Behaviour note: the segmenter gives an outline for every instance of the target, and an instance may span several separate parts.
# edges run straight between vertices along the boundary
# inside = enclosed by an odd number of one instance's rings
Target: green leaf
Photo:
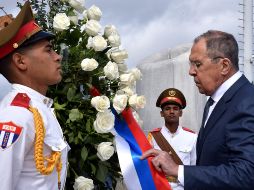
[[[89,132],[91,132],[92,127],[91,122],[91,120],[89,119],[87,119],[86,126],[86,130]]]
[[[72,109],[71,111],[70,109],[69,118],[71,121],[75,121],[83,118],[83,114],[77,109]]]
[[[99,163],[98,166],[99,167],[96,173],[96,178],[103,183],[104,183],[107,176],[108,170],[108,168],[101,163]]]
[[[84,146],[81,151],[81,156],[84,162],[85,161],[86,161],[88,155],[88,151],[86,147]]]
[[[82,135],[82,134],[79,130],[78,134],[78,138],[81,140],[83,140]]]
[[[91,163],[90,165],[92,172],[93,176],[96,172],[96,168],[95,165]]]
[[[98,158],[99,157],[95,154],[88,157],[89,160],[94,160]]]
[[[67,12],[67,15],[70,16],[76,16],[76,15],[73,10],[71,10]]]
[[[77,145],[79,141],[78,137],[75,137],[74,139],[74,143]]]
[[[74,98],[77,88],[74,86],[73,86],[69,88],[67,92],[67,99],[70,101]]]
[[[72,136],[70,137],[69,138],[69,143],[72,143],[74,141],[74,137]]]
[[[54,104],[54,108],[57,110],[65,110],[65,108],[67,104],[68,103],[60,104],[59,104],[55,102]]]
[[[68,78],[63,81],[67,83],[72,81],[72,79],[70,78]]]

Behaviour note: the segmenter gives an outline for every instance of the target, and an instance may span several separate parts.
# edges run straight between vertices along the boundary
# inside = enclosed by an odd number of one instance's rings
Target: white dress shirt
[[[196,146],[197,134],[194,133],[183,129],[182,126],[178,126],[177,132],[173,133],[172,133],[168,130],[166,126],[163,126],[160,131],[161,133],[175,151],[185,166],[186,165],[195,165],[196,163]],[[183,186],[179,183],[175,183],[171,182],[170,184],[173,190],[183,190]],[[151,135],[152,139],[150,141],[151,145],[156,149],[160,149],[160,148],[153,137]]]

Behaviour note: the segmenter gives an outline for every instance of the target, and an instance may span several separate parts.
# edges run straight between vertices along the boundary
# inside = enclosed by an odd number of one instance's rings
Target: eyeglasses
[[[193,61],[189,62],[190,66],[193,66],[195,68],[199,68],[203,63],[199,61]],[[219,56],[215,56],[217,57],[209,58],[212,62],[213,61],[219,59],[224,59],[226,58]]]

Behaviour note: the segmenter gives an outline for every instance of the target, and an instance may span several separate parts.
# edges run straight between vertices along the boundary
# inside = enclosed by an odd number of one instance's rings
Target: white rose
[[[96,116],[96,120],[94,122],[94,128],[97,133],[107,133],[111,131],[113,129],[114,125],[115,118],[113,113],[109,110],[105,110],[104,112],[98,112]]]
[[[103,161],[108,160],[114,153],[114,147],[113,147],[111,142],[103,142],[99,144],[97,148],[97,156]]]
[[[135,120],[136,120],[140,127],[144,126],[143,125],[143,120],[141,120],[139,114],[135,111],[131,112],[133,113],[133,116]]]
[[[91,100],[91,104],[96,110],[100,112],[104,112],[106,110],[110,107],[110,102],[108,97],[106,96],[95,96],[97,97],[93,97]]]
[[[123,64],[118,64],[119,73],[121,73],[121,74],[126,72],[128,70],[127,65],[122,63]]]
[[[71,22],[73,22],[76,26],[78,23],[78,17],[76,16],[68,16]]]
[[[82,14],[83,15],[83,19],[86,20],[88,19],[87,10],[84,10]]]
[[[111,80],[117,79],[119,76],[118,67],[116,63],[109,61],[106,66],[105,66],[103,70],[104,70],[104,73],[107,78]]]
[[[56,31],[60,31],[67,30],[69,28],[70,24],[70,20],[66,14],[64,13],[58,13],[53,19],[53,27]]]
[[[109,49],[106,53],[107,58],[110,60],[111,60],[111,53],[119,48],[113,47]]]
[[[99,32],[101,28],[101,26],[98,21],[94,20],[88,20],[86,24],[85,25],[85,30],[88,35],[92,36],[96,36]]]
[[[90,36],[88,39],[86,47],[89,49],[92,48],[93,44],[93,37]]]
[[[136,80],[135,79],[135,75],[134,77],[133,73],[128,73],[120,75],[120,80],[122,85],[133,86]]]
[[[137,96],[136,105],[136,107],[137,109],[144,108],[146,103],[146,99],[145,96],[141,95],[142,96]]]
[[[118,50],[111,52],[111,53],[110,57],[117,63],[123,63],[126,58],[128,58],[128,54],[126,50]]]
[[[90,7],[87,11],[87,15],[90,20],[92,19],[95,20],[99,21],[102,15],[102,14],[101,10],[96,6],[94,5]]]
[[[121,89],[119,89],[129,96],[132,96],[134,93],[132,89],[133,88],[131,88],[128,86],[125,87]]]
[[[92,59],[86,58],[82,60],[81,65],[82,70],[87,71],[92,71],[98,67],[98,62],[94,59]]]
[[[146,100],[144,96],[137,96],[137,94],[130,96],[129,101],[129,105],[136,108],[137,109],[144,108],[145,104],[146,104]]]
[[[82,177],[84,176],[79,176],[79,177],[75,179],[75,182],[73,186],[74,190],[93,190],[94,188],[93,180],[88,178]]]
[[[111,34],[108,38],[109,44],[113,47],[119,47],[121,43],[120,36],[117,34]]]
[[[113,105],[114,109],[118,112],[116,113],[120,113],[126,108],[128,100],[128,99],[127,95],[123,94],[122,95],[118,95],[116,94],[113,99]]]
[[[91,43],[91,47],[96,51],[102,51],[107,48],[107,42],[102,36],[96,35],[98,36],[93,37]]]
[[[69,0],[69,4],[76,10],[81,13],[82,13],[85,8],[84,7],[84,2],[86,1],[82,0]]]
[[[113,25],[106,25],[104,29],[104,35],[107,39],[110,35],[116,34],[117,36],[118,33],[116,27]]]
[[[130,72],[134,74],[132,75],[134,75],[136,80],[140,80],[142,76],[142,75],[141,71],[137,68],[135,68],[130,71]]]
[[[136,104],[137,94],[135,94],[131,96],[130,97],[128,101],[130,106],[135,107]]]

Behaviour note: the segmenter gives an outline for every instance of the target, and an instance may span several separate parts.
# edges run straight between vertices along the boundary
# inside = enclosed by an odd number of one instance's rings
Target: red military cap
[[[163,107],[165,105],[170,104],[174,104],[179,105],[181,109],[184,109],[186,106],[186,100],[183,94],[180,90],[173,88],[169,88],[165,90],[159,95],[159,96],[156,102],[156,106],[159,107]]]
[[[24,5],[21,10],[17,16],[11,23],[1,30],[0,31],[0,59],[4,58],[6,56],[17,49],[18,48],[22,46],[22,47],[36,42],[43,39],[50,39],[54,37],[54,35],[50,33],[42,31],[42,30],[39,25],[35,22],[32,10],[29,1],[27,1]]]

